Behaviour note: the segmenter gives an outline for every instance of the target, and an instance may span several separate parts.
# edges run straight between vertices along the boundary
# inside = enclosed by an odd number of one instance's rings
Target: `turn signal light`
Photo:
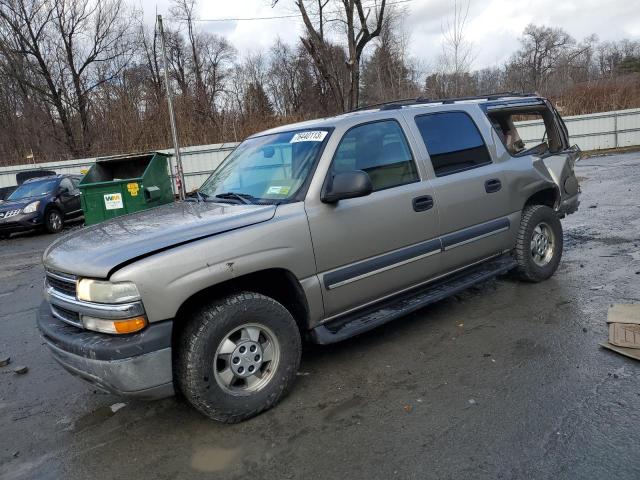
[[[114,326],[117,333],[121,334],[137,332],[145,327],[147,323],[146,318],[142,316],[120,321],[114,321]]]
[[[119,334],[124,334],[133,333],[141,330],[147,326],[147,321],[146,317],[142,316],[135,317],[123,320],[113,320],[103,319],[87,316],[82,317],[84,327],[89,330],[106,333]]]

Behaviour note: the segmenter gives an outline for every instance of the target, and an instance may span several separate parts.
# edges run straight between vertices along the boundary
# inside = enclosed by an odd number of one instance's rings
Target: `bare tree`
[[[567,50],[575,44],[575,40],[566,32],[559,28],[547,27],[530,24],[525,29],[521,40],[522,48],[512,57],[510,74],[522,90],[532,90],[537,91],[541,89],[549,73],[553,71],[559,64],[560,60],[564,57]]]
[[[612,77],[617,74],[621,66],[625,61],[630,62],[626,59],[636,59],[640,58],[640,41],[632,41],[625,39],[617,42],[608,41],[597,46],[596,51],[596,59],[598,71],[600,75]]]
[[[166,31],[169,61],[169,80],[177,94],[175,105],[182,144],[191,145],[239,140],[254,132],[280,124],[333,114],[358,105],[420,95],[418,86],[424,85],[430,97],[484,93],[505,90],[536,90],[562,104],[564,114],[584,113],[640,106],[640,42],[627,40],[601,43],[593,36],[577,42],[561,29],[529,25],[522,34],[520,47],[505,65],[471,72],[472,48],[465,36],[469,15],[469,0],[455,0],[450,20],[443,23],[443,48],[440,69],[419,82],[419,59],[407,57],[409,41],[400,21],[403,13],[382,0],[295,0],[291,5],[301,14],[305,27],[303,38],[293,46],[278,42],[271,49],[238,58],[235,50],[225,38],[198,29],[196,0],[173,0],[173,13],[179,22]],[[158,40],[154,27],[142,25],[121,0],[0,0],[0,163],[23,162],[32,151],[37,162],[68,157],[165,148],[170,142],[163,78],[160,74]]]
[[[446,95],[457,96],[463,94],[463,85],[464,77],[469,73],[471,65],[473,61],[473,46],[466,38],[466,30],[470,6],[470,0],[454,0],[453,5],[452,13],[442,28],[443,41],[442,42],[442,54],[440,58],[440,68],[443,78],[451,80],[451,88],[447,88]]]
[[[357,107],[359,102],[360,86],[361,60],[364,49],[368,43],[380,34],[384,20],[386,0],[382,0],[379,5],[365,7],[362,0],[341,0],[333,2],[326,0],[318,0],[314,6],[315,11],[308,10],[309,1],[301,0],[294,1],[300,12],[307,31],[307,36],[300,39],[314,61],[321,74],[330,87],[337,106],[342,109],[350,110]],[[325,23],[340,21],[344,28],[343,32],[348,50],[346,62],[350,80],[347,94],[342,91],[336,69],[331,68],[332,58],[330,45],[325,36]],[[325,11],[328,5],[335,10]],[[279,0],[274,0],[272,4],[276,4]]]
[[[193,81],[193,100],[195,111],[201,116],[216,121],[216,98],[223,90],[223,84],[228,67],[235,57],[235,50],[227,40],[219,36],[204,32],[196,32],[195,23],[197,19],[196,10],[197,4],[196,0],[172,0],[171,14],[176,18],[186,27],[186,37],[189,52],[188,63],[191,77]]]
[[[76,155],[90,148],[90,121],[89,117],[91,93],[97,88],[120,74],[129,60],[132,46],[129,35],[131,17],[124,14],[123,0],[112,0],[85,2],[81,0],[0,0],[0,53],[12,63],[25,66],[19,70],[14,69],[7,73],[50,106],[52,123],[61,125],[69,153]],[[80,126],[79,131],[75,128],[76,119]]]
[[[140,47],[140,53],[141,57],[139,61],[146,68],[147,76],[156,106],[160,105],[163,101],[164,97],[164,91],[162,85],[162,74],[160,68],[160,57],[157,27],[157,22],[154,22],[153,30],[149,31],[147,27],[144,23],[140,24],[138,32],[138,43]]]
[[[414,61],[407,57],[408,43],[408,37],[402,33],[399,24],[400,18],[396,11],[389,9],[385,18],[380,35],[376,41],[376,45],[372,54],[364,61],[362,77],[362,98],[364,104],[372,104],[401,98],[416,97],[420,95],[420,88],[418,84],[418,71],[413,67]]]
[[[202,67],[199,52],[199,42],[194,27],[196,0],[172,0],[172,5],[170,10],[173,16],[178,19],[186,25],[187,35],[187,40],[189,45],[191,58],[191,66],[193,70],[193,75],[195,82],[195,94],[197,99],[202,99],[204,96],[204,82],[202,74]]]
[[[98,0],[90,3],[85,0],[54,0],[56,30],[55,34],[59,41],[64,57],[64,69],[62,77],[70,85],[63,85],[69,102],[78,113],[81,127],[81,136],[84,150],[89,150],[91,141],[89,119],[90,93],[104,83],[109,82],[120,75],[127,66],[133,52],[132,23],[129,16],[125,14],[124,0]]]

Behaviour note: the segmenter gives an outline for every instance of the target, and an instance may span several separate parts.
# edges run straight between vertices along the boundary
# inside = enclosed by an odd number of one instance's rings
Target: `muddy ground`
[[[18,377],[8,367],[0,368],[0,475],[1,479],[262,478],[395,478],[510,479],[514,478],[639,479],[640,471],[640,363],[598,347],[607,336],[605,321],[608,304],[640,302],[640,153],[591,158],[578,163],[583,191],[581,210],[565,220],[565,256],[555,277],[541,284],[523,284],[507,277],[495,280],[360,337],[329,347],[307,346],[297,382],[291,394],[277,407],[248,422],[228,427],[209,421],[175,398],[149,403],[131,401],[100,393],[63,371],[47,353],[35,327],[35,312],[41,300],[42,277],[41,254],[54,237],[47,235],[26,235],[0,242],[0,356],[10,355],[14,364],[28,365],[29,372]]]

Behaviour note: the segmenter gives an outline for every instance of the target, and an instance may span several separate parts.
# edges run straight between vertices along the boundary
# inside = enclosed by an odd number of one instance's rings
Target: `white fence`
[[[577,144],[583,151],[625,147],[640,145],[640,109],[630,109],[584,115],[563,117],[568,130],[572,144]],[[526,142],[540,141],[544,134],[544,126],[541,120],[532,121],[516,122],[521,137]]]
[[[567,126],[572,144],[576,144],[583,150],[593,150],[640,145],[640,108],[584,115],[563,117]],[[237,143],[225,143],[181,148],[187,191],[199,187],[207,177],[237,145]],[[53,170],[59,173],[79,173],[95,162],[96,158],[83,159],[5,167],[0,167],[0,188],[15,185],[15,176],[17,172],[39,168]],[[540,140],[545,132],[542,121],[517,122],[522,138],[529,141]],[[172,172],[175,172],[175,160],[172,154],[174,150],[160,150],[171,155]]]

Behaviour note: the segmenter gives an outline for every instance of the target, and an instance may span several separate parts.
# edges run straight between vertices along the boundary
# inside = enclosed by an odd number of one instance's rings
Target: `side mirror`
[[[365,172],[361,170],[356,170],[335,174],[328,185],[324,190],[320,200],[324,203],[335,203],[340,200],[365,196],[369,195],[374,190],[369,175]]]

